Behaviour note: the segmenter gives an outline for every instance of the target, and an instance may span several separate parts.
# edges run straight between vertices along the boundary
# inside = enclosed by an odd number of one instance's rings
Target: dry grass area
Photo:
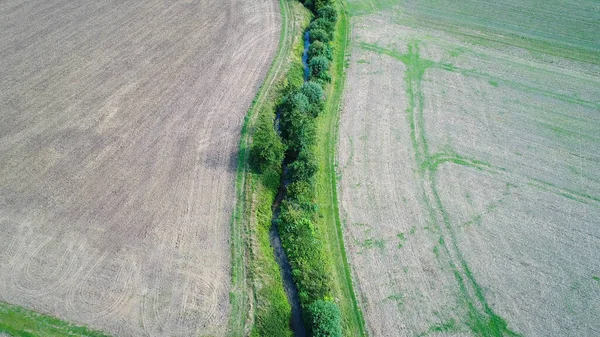
[[[230,257],[230,225],[235,196],[234,185],[240,130],[245,114],[271,62],[277,46],[280,23],[278,2],[274,0],[247,1],[33,1],[13,0],[0,3],[0,197],[0,299],[119,336],[176,336],[225,335],[229,315]]]
[[[600,44],[598,33],[600,10],[594,1],[545,2],[542,9],[533,1],[506,1],[495,3],[472,0],[459,3],[441,0],[436,2],[351,0],[353,36],[352,52],[341,119],[338,162],[340,206],[349,257],[370,335],[379,336],[600,336],[600,205]]]

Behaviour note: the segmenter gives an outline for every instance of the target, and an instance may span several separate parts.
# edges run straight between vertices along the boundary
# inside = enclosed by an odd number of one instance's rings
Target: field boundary
[[[344,319],[344,331],[346,335],[359,336],[368,336],[363,315],[359,306],[353,284],[351,271],[345,248],[337,195],[337,174],[336,169],[337,163],[336,156],[338,140],[338,132],[343,93],[345,84],[345,77],[346,59],[349,54],[348,48],[351,38],[347,6],[344,0],[336,1],[339,16],[337,33],[334,41],[335,51],[335,57],[332,75],[332,84],[327,92],[327,100],[323,115],[319,117],[318,122],[317,137],[319,161],[319,169],[322,173],[318,175],[317,190],[318,203],[323,211],[324,218],[323,222],[329,244],[330,253],[334,263],[335,282],[339,288],[340,304]]]
[[[254,305],[256,298],[255,290],[250,276],[249,263],[252,253],[252,241],[258,239],[253,237],[257,223],[253,223],[256,219],[251,214],[256,211],[259,202],[256,197],[257,177],[252,177],[249,165],[249,152],[252,136],[252,128],[262,110],[267,108],[278,89],[278,83],[288,69],[291,62],[288,58],[294,47],[294,39],[298,32],[294,16],[293,1],[287,0],[279,0],[281,20],[281,29],[277,51],[267,74],[252,103],[244,120],[241,132],[236,177],[236,203],[231,222],[232,276],[232,286],[230,294],[231,313],[229,323],[229,336],[249,336],[254,326],[255,310]]]

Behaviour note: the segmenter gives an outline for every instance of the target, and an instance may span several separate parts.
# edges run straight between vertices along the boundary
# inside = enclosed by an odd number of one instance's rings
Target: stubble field
[[[340,207],[348,253],[368,329],[373,336],[590,336],[600,335],[600,226],[600,34],[600,7],[592,1],[559,2],[505,1],[498,3],[483,2],[353,1],[348,1],[352,19],[352,50],[340,127],[338,163]]]
[[[25,307],[120,336],[174,336],[225,335],[229,313],[230,269],[230,221],[235,198],[234,183],[240,130],[244,116],[272,60],[277,45],[280,19],[277,0],[231,1],[29,1],[15,0],[0,3],[0,190],[0,300]]]

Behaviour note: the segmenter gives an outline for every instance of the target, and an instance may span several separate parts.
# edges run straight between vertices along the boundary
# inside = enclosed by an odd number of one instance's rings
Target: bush
[[[323,30],[331,37],[334,27],[334,22],[329,21],[322,18],[318,18],[310,23],[307,30],[311,31],[319,29]]]
[[[322,72],[326,72],[329,68],[329,60],[324,56],[318,56],[311,58],[308,65],[312,76],[319,78],[321,78],[319,76]]]
[[[274,116],[271,114],[261,114],[258,119],[255,131],[253,135],[253,140],[250,151],[250,158],[252,166],[260,172],[264,172],[269,169],[277,170],[281,168],[281,166],[286,148],[277,134],[274,128]]]
[[[310,149],[304,147],[299,153],[297,158],[288,166],[288,172],[291,182],[297,182],[302,181],[311,183],[315,174],[316,174],[318,167],[317,159]]]
[[[326,43],[330,41],[331,41],[331,35],[326,31],[322,29],[316,28],[317,29],[312,29],[309,31],[310,37],[310,41],[320,41]]]
[[[281,102],[278,106],[279,111],[284,114],[293,110],[298,110],[303,113],[305,113],[308,111],[310,104],[308,97],[298,90],[290,90],[287,95],[285,95]]]
[[[324,95],[324,91],[321,85],[317,83],[313,82],[305,82],[301,88],[301,92],[307,97],[309,104],[318,104],[323,102]]]
[[[313,117],[317,117],[323,109],[324,101],[324,91],[322,87],[319,83],[314,82],[305,82],[301,88],[301,92],[307,97],[309,104],[309,109],[308,111]]]
[[[337,20],[337,11],[332,6],[328,5],[322,7],[318,9],[317,13],[318,17],[326,20],[332,22],[330,23],[335,23]]]
[[[329,44],[326,44],[320,41],[316,41],[312,43],[311,43],[308,50],[308,55],[309,59],[318,56],[325,56],[328,60],[332,61],[333,59],[333,52]]]
[[[307,148],[313,145],[316,137],[316,130],[314,122],[314,119],[305,112],[297,108],[290,110],[283,110],[280,121],[281,127],[281,135],[286,145],[292,156],[298,155],[302,148]]]
[[[313,10],[317,11],[326,6],[330,5],[332,2],[332,0],[312,0],[313,4]]]
[[[342,337],[341,314],[338,305],[332,302],[321,300],[317,300],[310,305],[307,312],[309,329],[311,330],[311,336],[316,337]]]
[[[286,196],[287,200],[300,206],[300,208],[308,212],[315,212],[319,209],[315,201],[314,188],[312,184],[308,182],[304,181],[297,181],[289,184],[286,189]]]
[[[311,218],[313,214],[308,212],[295,202],[285,199],[281,205],[281,209],[277,224],[284,248],[292,268],[292,275],[298,287],[300,300],[303,307],[315,300],[329,295],[331,290],[329,287],[330,283],[328,268],[330,268],[329,263],[324,256],[322,243],[318,238],[315,226]]]

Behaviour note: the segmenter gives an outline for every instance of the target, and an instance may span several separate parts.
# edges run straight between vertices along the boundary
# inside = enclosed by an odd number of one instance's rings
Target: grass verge
[[[98,331],[91,330],[82,326],[77,326],[58,319],[51,316],[45,315],[13,305],[4,302],[0,302],[0,333],[5,333],[17,337],[34,337],[38,336],[43,337],[75,336],[90,337],[106,337],[106,335]]]
[[[279,268],[275,260],[273,251],[269,241],[269,231],[272,215],[271,207],[277,192],[281,172],[253,173],[249,167],[249,152],[254,124],[261,114],[274,114],[276,103],[286,82],[286,74],[291,70],[302,71],[302,63],[300,57],[303,47],[302,34],[310,19],[310,13],[296,0],[279,0],[282,22],[278,49],[270,69],[249,110],[242,127],[236,181],[236,193],[237,201],[232,220],[232,289],[230,293],[231,313],[229,327],[229,336],[290,336],[289,322],[291,310],[285,294]]]
[[[324,112],[317,120],[317,142],[316,153],[318,157],[319,165],[316,188],[317,202],[321,211],[319,227],[324,229],[328,245],[329,253],[333,267],[333,273],[332,277],[335,287],[334,291],[336,299],[342,313],[344,336],[366,336],[364,319],[356,298],[353,286],[351,274],[346,254],[338,206],[337,191],[336,161],[335,156],[338,137],[338,123],[340,115],[341,103],[345,81],[345,68],[350,36],[350,28],[347,9],[344,1],[340,0],[335,3],[339,13],[334,44],[334,60],[331,73],[332,81],[326,92],[327,97]]]

